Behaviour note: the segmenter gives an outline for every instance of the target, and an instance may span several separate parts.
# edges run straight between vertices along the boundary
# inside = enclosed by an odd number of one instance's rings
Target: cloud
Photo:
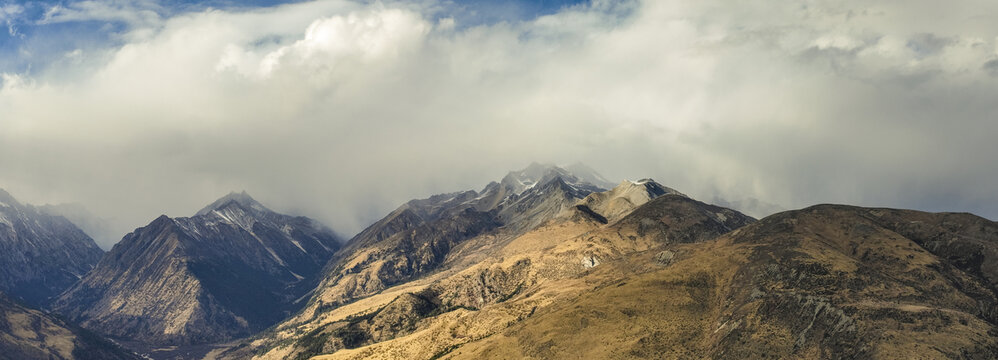
[[[432,26],[418,14],[398,9],[378,9],[319,19],[311,23],[307,28],[302,39],[260,55],[255,54],[257,49],[247,49],[238,44],[230,44],[214,68],[219,72],[234,71],[241,75],[260,80],[272,78],[277,72],[277,76],[306,77],[317,86],[334,82],[339,73],[355,70],[359,67],[370,67],[376,62],[397,61],[399,57],[411,54],[414,47],[422,42]]]
[[[157,17],[105,4],[60,11],[49,22],[113,17],[134,24],[124,43],[105,55],[83,49],[52,72],[5,74],[0,96],[0,185],[31,203],[81,202],[113,220],[122,233],[163,213],[183,217],[231,190],[246,190],[275,209],[311,215],[345,233],[356,231],[408,199],[480,186],[532,161],[585,162],[611,178],[652,178],[703,199],[789,208],[823,202],[975,212],[998,218],[997,166],[985,157],[998,152],[995,96],[998,89],[992,78],[998,25],[979,14],[995,14],[997,4],[973,1],[940,14],[932,2],[792,1],[774,4],[671,0],[657,1],[594,2],[523,21],[471,23],[450,2],[374,3],[320,1],[253,9],[205,10]]]
[[[987,71],[993,76],[998,76],[998,58],[994,59],[992,59],[985,62],[983,66],[983,69]]]
[[[161,14],[166,10],[155,1],[141,0],[123,0],[101,1],[91,0],[87,1],[78,1],[54,5],[48,8],[41,19],[36,22],[40,24],[55,24],[59,23],[97,21],[102,22],[124,22],[132,28],[144,28],[158,25],[162,20]]]
[[[20,35],[16,24],[16,19],[24,10],[23,6],[16,4],[11,4],[5,3],[0,5],[0,22],[6,25],[8,33],[11,37],[16,37]]]

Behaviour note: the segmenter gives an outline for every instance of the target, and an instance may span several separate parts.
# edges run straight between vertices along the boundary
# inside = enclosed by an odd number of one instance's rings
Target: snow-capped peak
[[[593,170],[580,163],[568,166],[571,170],[551,164],[544,164],[533,162],[526,169],[510,172],[502,179],[501,184],[513,190],[513,194],[520,194],[536,186],[543,185],[557,178],[561,178],[565,183],[573,187],[597,190],[603,190],[611,188],[613,184],[609,183],[600,175]]]

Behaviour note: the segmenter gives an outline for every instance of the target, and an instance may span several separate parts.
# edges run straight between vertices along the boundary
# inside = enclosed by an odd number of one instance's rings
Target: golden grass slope
[[[253,349],[256,358],[306,358],[320,350],[316,359],[529,359],[592,358],[763,359],[767,358],[990,359],[998,357],[995,275],[998,224],[968,214],[934,214],[911,211],[824,205],[778,214],[743,227],[729,221],[738,214],[679,196],[665,196],[643,205],[614,224],[606,225],[579,216],[552,222],[519,237],[504,239],[490,235],[468,240],[450,254],[444,270],[330,311],[324,321],[299,323],[274,338],[261,338]],[[441,309],[414,318],[396,310],[410,308],[392,303],[419,296]],[[345,347],[342,329],[362,330],[377,336]],[[392,324],[377,319],[405,319],[406,329],[384,332]],[[304,330],[326,332],[330,337],[309,337]],[[311,349],[303,339],[319,340]]]
[[[866,358],[901,359],[995,358],[998,348],[998,331],[988,314],[996,300],[986,281],[952,266],[918,245],[921,240],[908,238],[867,217],[865,208],[818,207],[767,219],[705,244],[685,245],[675,250],[682,255],[665,268],[627,276],[566,302],[556,304],[498,334],[454,349],[442,358],[534,358],[539,359],[562,358]],[[979,225],[976,219],[963,219],[972,229],[951,222],[949,236],[964,236]],[[654,262],[650,252],[620,260],[629,265]],[[913,211],[910,216],[918,218],[934,216]]]
[[[467,241],[453,250],[447,261],[446,269],[417,281],[428,286],[417,291],[424,295],[431,294],[444,313],[421,320],[415,328],[399,333],[397,338],[384,340],[356,349],[321,347],[322,351],[339,351],[334,355],[361,358],[429,358],[470,341],[486,338],[531,316],[538,311],[554,304],[567,301],[605,282],[621,278],[637,270],[627,269],[625,273],[611,272],[608,278],[585,275],[603,268],[602,263],[636,251],[659,247],[672,242],[698,241],[718,236],[752,220],[742,214],[697,202],[684,196],[668,196],[655,201],[654,209],[635,213],[633,218],[610,227],[582,216],[562,218],[518,237],[483,236]],[[296,330],[286,330],[260,343],[264,349],[259,358],[295,357],[308,353],[307,348],[316,338],[327,345],[340,341],[321,338],[328,327],[344,325],[312,322],[298,323]],[[354,319],[379,312],[385,308],[372,307],[360,312],[353,312]],[[720,221],[718,213],[728,215],[727,223]],[[342,320],[344,312],[332,310]],[[380,305],[386,304],[387,297],[381,297]],[[697,234],[686,234],[687,229]]]
[[[29,308],[13,301],[0,292],[0,359],[28,360],[33,359],[133,359],[138,357],[121,349],[117,346],[93,334],[74,327],[57,318],[38,310]]]

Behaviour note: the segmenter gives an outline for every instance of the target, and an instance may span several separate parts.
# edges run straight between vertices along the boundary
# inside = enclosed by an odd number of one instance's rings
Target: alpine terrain
[[[353,238],[331,262],[325,278],[305,308],[299,314],[246,343],[215,354],[223,358],[304,358],[325,353],[350,354],[357,357],[426,358],[441,355],[472,340],[489,337],[549,306],[576,295],[586,287],[586,276],[605,262],[636,251],[649,251],[667,245],[703,242],[755,221],[739,212],[704,204],[650,180],[625,181],[609,191],[594,171],[583,177],[558,166],[534,164],[523,170],[510,172],[501,181],[488,184],[482,191],[466,191],[410,201]],[[625,231],[635,235],[622,236]]]
[[[277,214],[244,193],[230,193],[189,217],[161,217],[127,235],[89,271],[51,304],[66,320],[0,297],[0,349],[24,358],[126,358],[134,356],[102,335],[153,358],[260,359],[547,359],[607,358],[756,359],[845,358],[998,359],[998,223],[971,214],[823,205],[777,213],[758,220],[728,208],[702,202],[650,179],[624,180],[614,185],[585,165],[560,166],[535,163],[482,187],[408,201],[345,242],[312,219]],[[6,205],[5,219],[37,217],[61,224],[65,219],[40,215],[24,205]],[[18,233],[33,233],[11,224]]]
[[[302,359],[571,358],[954,358],[990,359],[998,356],[998,271],[998,224],[973,215],[827,205],[776,214],[757,221],[736,211],[703,203],[649,179],[623,182],[608,190],[557,166],[532,165],[482,189],[441,195],[407,203],[350,240],[331,261],[320,284],[304,309],[275,327],[210,354],[210,358]]]
[[[38,210],[35,206],[21,204],[7,192],[0,188],[0,291],[11,297],[19,299],[33,306],[47,306],[54,297],[72,285],[98,263],[103,252],[91,238],[64,217],[51,215]]]
[[[190,217],[171,218],[163,216],[127,235],[104,256],[94,269],[68,290],[55,303],[53,308],[85,328],[114,337],[154,344],[198,344],[222,341],[251,334],[276,323],[301,306],[317,283],[322,267],[340,246],[340,241],[332,231],[308,218],[278,214],[268,209],[244,192],[228,194]]]

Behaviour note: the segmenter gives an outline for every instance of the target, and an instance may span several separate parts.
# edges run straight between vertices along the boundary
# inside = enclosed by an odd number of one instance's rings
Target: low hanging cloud
[[[110,50],[76,52],[87,61],[61,62],[44,72],[3,74],[0,107],[0,186],[30,203],[80,202],[113,222],[118,237],[162,213],[185,217],[230,190],[246,190],[275,209],[313,216],[345,234],[355,232],[408,199],[480,186],[532,161],[585,162],[613,179],[650,177],[699,198],[741,204],[753,215],[825,202],[971,212],[998,218],[998,165],[987,157],[998,152],[998,101],[998,22],[998,4],[968,1],[941,14],[934,2],[790,1],[778,3],[670,0],[610,2],[595,1],[529,20],[479,24],[465,23],[456,4],[443,1],[364,3],[345,1],[317,1],[257,9],[199,11],[160,16],[124,7],[89,6],[133,25]],[[68,21],[91,13],[56,10],[46,21]]]

